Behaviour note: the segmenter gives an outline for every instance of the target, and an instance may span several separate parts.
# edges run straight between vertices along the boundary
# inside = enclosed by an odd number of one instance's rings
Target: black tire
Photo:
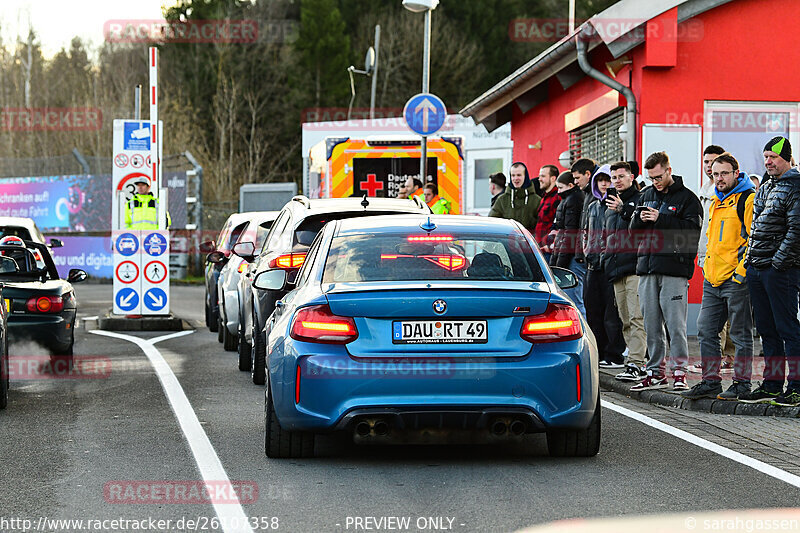
[[[68,345],[55,347],[52,351],[54,355],[63,356],[73,356],[74,350],[74,322],[72,328],[72,332],[69,344]]]
[[[223,341],[223,332],[225,328],[222,322],[221,316],[218,316],[217,321],[217,341],[220,343],[224,342]]]
[[[209,305],[206,300],[205,307],[205,321],[206,327],[208,327],[210,331],[213,331],[212,326],[212,317],[211,310]]]
[[[219,323],[220,319],[218,307],[216,310],[212,307],[209,309],[210,319],[209,330],[212,332],[218,332]]]
[[[242,324],[240,324],[238,328],[238,353],[239,357],[238,362],[238,367],[240,371],[246,371],[251,370],[252,364],[252,355],[251,351],[252,349],[251,345],[247,342]]]
[[[223,340],[223,347],[225,351],[237,351],[238,337],[239,336],[233,335],[229,332],[227,327],[223,324],[221,328],[222,332]]]
[[[4,349],[4,352],[0,356],[0,409],[5,409],[8,404],[9,374],[8,367],[8,356],[7,349]]]
[[[269,389],[267,384],[265,396],[265,454],[271,458],[305,458],[314,457],[314,434],[309,432],[291,431],[286,430],[281,427],[276,414]]]
[[[553,430],[547,432],[547,442],[550,455],[556,457],[594,457],[599,451],[601,435],[601,409],[599,400],[598,400],[595,412],[588,428],[580,430]]]
[[[252,382],[257,385],[264,385],[266,378],[266,346],[261,332],[253,331],[253,359],[251,371]]]

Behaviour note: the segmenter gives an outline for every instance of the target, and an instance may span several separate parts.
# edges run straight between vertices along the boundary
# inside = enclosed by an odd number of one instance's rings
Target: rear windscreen
[[[328,221],[362,217],[367,216],[376,216],[398,214],[408,214],[408,212],[386,211],[362,211],[352,212],[333,212],[322,215],[310,216],[304,219],[300,224],[295,231],[294,245],[310,246],[317,234]]]
[[[527,240],[521,234],[503,235],[478,234],[460,235],[402,234],[358,235],[334,237],[323,274],[323,283],[337,283],[371,281],[406,281],[467,279],[471,280],[536,282],[545,281],[542,271]]]

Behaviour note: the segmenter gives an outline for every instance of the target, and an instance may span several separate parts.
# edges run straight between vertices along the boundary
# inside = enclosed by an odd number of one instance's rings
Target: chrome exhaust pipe
[[[490,427],[490,431],[493,435],[498,436],[504,435],[507,430],[507,424],[502,420],[497,419],[493,422]]]
[[[356,425],[355,430],[357,435],[361,437],[365,437],[369,435],[371,431],[371,427],[369,423],[365,421],[361,421]]]
[[[515,420],[510,424],[509,429],[512,434],[516,436],[520,436],[524,434],[526,429],[525,423],[520,420]]]
[[[373,426],[373,430],[376,436],[384,436],[388,435],[390,430],[389,426],[387,422],[383,420],[377,420]]]

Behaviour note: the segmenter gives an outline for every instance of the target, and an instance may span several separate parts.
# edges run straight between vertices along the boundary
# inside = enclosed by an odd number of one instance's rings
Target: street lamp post
[[[440,0],[403,0],[403,6],[410,11],[417,13],[425,11],[424,27],[422,85],[422,93],[429,93],[430,59],[431,12],[437,7]],[[421,135],[420,181],[424,184],[426,183],[427,169],[427,135]]]

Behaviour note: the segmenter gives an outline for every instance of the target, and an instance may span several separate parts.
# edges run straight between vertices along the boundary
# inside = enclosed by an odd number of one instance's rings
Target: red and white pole
[[[153,179],[151,191],[155,191],[156,197],[161,186],[161,172],[158,148],[160,141],[158,130],[158,92],[157,88],[158,74],[158,51],[156,47],[149,47],[149,85],[150,107],[150,114],[149,118],[151,130],[150,156],[151,160],[152,179]]]

